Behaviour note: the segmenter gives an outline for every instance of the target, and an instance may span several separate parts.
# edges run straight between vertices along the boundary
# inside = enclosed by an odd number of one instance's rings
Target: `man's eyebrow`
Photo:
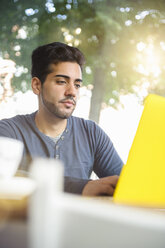
[[[68,79],[70,79],[70,77],[66,75],[61,74],[57,74],[57,75],[54,76],[57,77],[62,77]],[[80,78],[76,79],[75,80],[75,81],[80,82],[82,82],[82,79],[78,79]]]
[[[70,77],[66,75],[58,74],[54,76],[57,77],[63,77],[69,79]]]

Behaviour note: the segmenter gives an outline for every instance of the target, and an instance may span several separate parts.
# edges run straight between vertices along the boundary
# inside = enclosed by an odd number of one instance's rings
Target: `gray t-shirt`
[[[81,118],[71,116],[67,121],[67,127],[56,144],[50,137],[49,137],[39,131],[35,123],[35,117],[36,111],[35,113],[24,115],[18,115],[8,119],[4,119],[0,121],[0,136],[5,136],[20,140],[24,143],[24,158],[21,166],[26,166],[27,161],[36,157],[46,157],[60,159],[64,165],[65,178],[76,178],[72,181],[87,183],[93,170],[99,178],[112,175],[119,175],[122,167],[123,163],[113,145],[111,140],[99,126],[95,122]]]

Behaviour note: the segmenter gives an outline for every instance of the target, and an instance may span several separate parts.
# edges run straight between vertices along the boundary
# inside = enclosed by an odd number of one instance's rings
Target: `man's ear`
[[[42,84],[39,78],[35,77],[33,77],[31,81],[31,86],[34,94],[39,95],[41,91]]]

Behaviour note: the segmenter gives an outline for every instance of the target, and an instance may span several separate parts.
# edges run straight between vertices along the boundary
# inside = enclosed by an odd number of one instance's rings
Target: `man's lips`
[[[74,101],[68,100],[64,100],[66,101],[60,101],[60,103],[65,104],[63,105],[67,108],[72,108],[76,103]]]
[[[64,104],[68,107],[70,107],[74,105],[75,104],[71,101],[66,101],[62,102]]]
[[[69,106],[76,105],[76,101],[74,99],[70,100],[72,99],[63,99],[65,100],[61,100],[60,103],[64,103],[64,104]]]

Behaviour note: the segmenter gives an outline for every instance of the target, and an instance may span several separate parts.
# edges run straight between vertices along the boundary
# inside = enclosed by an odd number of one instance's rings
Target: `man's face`
[[[67,118],[71,115],[75,108],[77,100],[79,93],[79,89],[82,83],[82,75],[80,66],[77,63],[73,62],[61,62],[55,65],[53,63],[51,66],[51,73],[47,75],[46,79],[41,89],[40,102],[40,108],[42,108],[50,113],[55,117],[62,119],[66,119]]]

